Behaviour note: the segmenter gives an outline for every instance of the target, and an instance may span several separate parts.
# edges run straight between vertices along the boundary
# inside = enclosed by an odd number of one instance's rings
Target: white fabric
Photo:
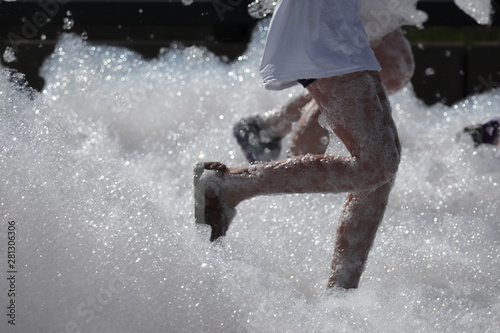
[[[380,67],[367,41],[367,37],[359,18],[360,0],[279,0],[269,28],[266,44],[261,66],[261,72],[266,88],[273,90],[280,90],[296,85],[298,79],[316,79],[340,75],[365,70],[379,70]]]

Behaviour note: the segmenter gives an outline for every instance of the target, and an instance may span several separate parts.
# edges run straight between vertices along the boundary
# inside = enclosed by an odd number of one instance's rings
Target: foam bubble
[[[457,331],[477,332],[494,331],[499,324],[499,209],[498,200],[500,152],[492,146],[475,148],[467,137],[457,142],[456,133],[465,126],[487,120],[498,114],[500,99],[499,91],[471,97],[451,107],[422,105],[408,88],[390,98],[403,145],[403,159],[389,206],[358,290],[330,294],[325,292],[337,216],[345,195],[291,195],[255,198],[241,204],[223,248],[214,247],[195,231],[192,209],[192,168],[197,160],[218,160],[232,166],[246,163],[230,133],[234,122],[243,116],[267,110],[301,92],[300,88],[277,93],[265,91],[257,74],[267,21],[259,25],[247,52],[233,63],[223,62],[205,49],[174,44],[155,59],[149,61],[126,49],[92,45],[73,34],[64,35],[41,71],[47,84],[41,94],[21,87],[22,78],[3,68],[0,77],[0,141],[1,208],[4,219],[17,221],[18,315],[15,328],[2,319],[0,330],[16,332],[65,332],[77,328],[84,332],[307,332],[356,331],[388,332]],[[0,247],[6,249],[4,236],[0,238]],[[6,290],[6,280],[0,281],[0,289]]]
[[[251,16],[255,18],[260,19],[265,17],[268,15],[273,13],[276,5],[277,1],[273,0],[256,0],[251,2],[248,6],[248,11],[250,15]]]
[[[72,18],[66,17],[63,20],[63,29],[66,30],[71,30],[73,28],[74,24],[74,20]]]
[[[17,61],[17,57],[16,57],[14,49],[8,46],[7,46],[3,53],[3,60],[7,63],[11,63]]]

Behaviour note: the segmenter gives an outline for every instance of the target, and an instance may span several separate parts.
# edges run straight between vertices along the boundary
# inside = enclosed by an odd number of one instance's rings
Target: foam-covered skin
[[[47,83],[44,92],[27,94],[16,88],[5,72],[0,73],[1,171],[0,203],[3,220],[17,222],[17,320],[15,328],[5,318],[0,321],[1,332],[72,332],[76,326],[83,332],[340,332],[346,331],[389,332],[494,332],[499,325],[499,217],[500,152],[493,146],[474,147],[469,137],[457,142],[456,135],[463,127],[493,119],[500,108],[499,91],[469,98],[449,108],[440,104],[429,108],[414,98],[410,87],[391,97],[394,117],[403,146],[402,160],[384,219],[378,232],[359,289],[346,293],[325,294],[325,281],[328,277],[337,217],[346,195],[294,195],[257,197],[241,204],[223,248],[210,246],[207,233],[200,238],[194,226],[192,188],[192,168],[197,160],[218,160],[230,165],[242,165],[246,160],[231,137],[233,123],[244,116],[272,108],[301,92],[302,88],[278,93],[264,91],[257,72],[267,22],[260,24],[245,56],[228,65],[202,49],[174,46],[150,62],[131,52],[120,48],[87,46],[75,35],[64,35],[42,72]],[[331,143],[331,154],[346,154],[341,144]],[[0,248],[6,249],[6,228],[0,232]],[[0,288],[7,291],[7,280],[1,279]],[[1,294],[0,299],[6,305],[7,295]]]
[[[391,108],[377,72],[359,72],[332,78],[317,80],[307,88],[318,104],[327,127],[332,130],[343,142],[352,156],[346,157],[331,155],[315,155],[297,156],[281,161],[258,164],[245,168],[240,167],[226,170],[219,197],[234,207],[242,201],[260,195],[295,193],[334,193],[349,192],[339,224],[329,287],[353,288],[357,286],[377,229],[383,217],[389,195],[400,160],[401,149],[395,126],[391,116]]]

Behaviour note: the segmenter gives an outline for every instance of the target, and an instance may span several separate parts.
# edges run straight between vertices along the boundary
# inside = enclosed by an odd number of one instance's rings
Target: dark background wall
[[[500,87],[500,10],[496,1],[492,1],[495,12],[493,18],[492,24],[488,26],[480,26],[472,19],[464,13],[450,0],[429,0],[419,1],[418,7],[428,13],[429,18],[423,30],[418,30],[414,28],[405,28],[407,36],[412,43],[416,66],[416,70],[412,82],[417,96],[429,105],[439,102],[450,105],[470,95],[483,92]]]
[[[40,90],[44,85],[43,79],[38,76],[38,69],[46,57],[52,53],[59,35],[67,31],[88,36],[88,43],[124,46],[139,52],[146,58],[151,58],[157,55],[160,48],[165,47],[175,41],[181,41],[187,45],[202,45],[219,55],[230,60],[244,52],[256,21],[250,17],[247,11],[247,2],[242,0],[221,1],[199,0],[188,6],[183,5],[180,1],[109,1],[83,0],[78,1],[56,0],[41,0],[19,1],[13,2],[0,1],[0,51],[4,51],[9,46],[15,53],[17,61],[6,63],[5,58],[1,60],[5,66],[14,68],[26,74],[27,81],[34,88]],[[64,29],[65,23],[73,22],[71,29]]]
[[[232,61],[244,52],[256,22],[247,12],[248,0],[196,0],[187,7],[179,0],[134,1],[94,0],[69,1],[65,0],[18,0],[14,2],[0,1],[0,51],[14,52],[17,60],[10,62],[7,55],[1,60],[4,65],[24,73],[29,84],[39,91],[45,84],[38,74],[39,67],[47,56],[53,52],[58,36],[66,30],[87,37],[88,43],[124,46],[139,52],[146,58],[154,58],[160,49],[175,41],[181,41],[187,45],[203,45],[227,61]],[[421,0],[417,5],[430,15],[424,30],[409,27],[404,29],[412,44],[415,57],[416,69],[412,82],[417,95],[427,104],[439,102],[451,104],[471,94],[500,87],[500,7],[496,12],[492,25],[487,27],[478,26],[474,21],[456,7],[452,0]]]

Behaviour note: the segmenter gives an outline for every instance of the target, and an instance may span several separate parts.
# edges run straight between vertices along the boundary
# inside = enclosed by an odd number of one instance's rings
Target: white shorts
[[[299,79],[316,79],[330,77],[365,70],[379,70],[380,67],[367,41],[367,36],[359,19],[361,0],[279,0],[270,24],[264,53],[261,66],[261,72],[266,88],[273,90],[278,90],[287,88],[297,84]]]

